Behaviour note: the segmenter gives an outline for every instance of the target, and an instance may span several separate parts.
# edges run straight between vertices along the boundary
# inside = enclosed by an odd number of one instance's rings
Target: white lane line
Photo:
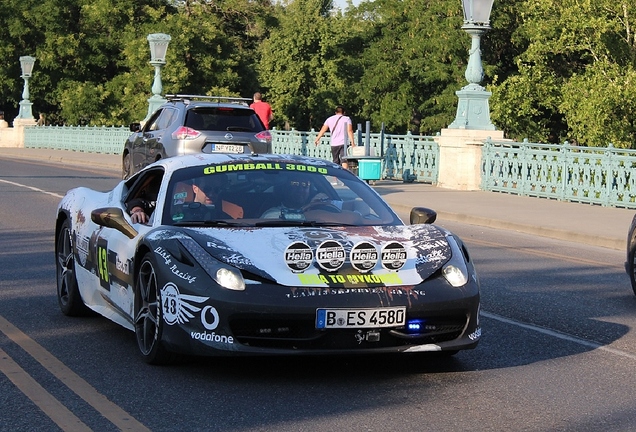
[[[53,196],[59,198],[63,198],[63,196],[59,194],[51,192],[46,191],[41,189],[26,185],[6,180],[0,179],[0,182],[12,185],[29,189],[34,191]]]
[[[596,349],[619,356],[631,359],[636,360],[636,355],[630,353],[605,346],[595,342],[583,339],[563,333],[557,331],[534,325],[521,322],[482,310],[480,313],[481,316],[526,329],[567,341],[575,343],[589,348]]]

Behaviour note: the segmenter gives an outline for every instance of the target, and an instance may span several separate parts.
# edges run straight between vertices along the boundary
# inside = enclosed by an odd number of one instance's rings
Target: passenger
[[[127,205],[127,209],[131,216],[132,223],[138,223],[147,224],[149,220],[149,215],[153,212],[155,207],[155,203],[139,198],[130,201]]]
[[[220,202],[222,206],[218,209],[222,212],[221,216],[226,216],[235,219],[239,219],[243,218],[243,208],[238,205],[222,199],[222,193],[227,189],[227,177],[223,174],[215,174],[195,179],[192,187],[194,195],[194,202],[203,204],[207,206],[216,205]]]

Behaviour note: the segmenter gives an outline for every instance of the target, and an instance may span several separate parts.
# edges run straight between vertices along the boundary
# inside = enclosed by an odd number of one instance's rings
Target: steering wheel
[[[323,210],[335,213],[340,213],[341,209],[329,201],[325,201],[322,200],[318,201],[313,201],[305,205],[302,209],[303,211],[314,210]]]

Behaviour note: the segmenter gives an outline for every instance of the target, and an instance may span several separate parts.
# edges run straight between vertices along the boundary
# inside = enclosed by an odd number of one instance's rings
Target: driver
[[[285,219],[284,213],[289,212],[289,214],[301,214],[304,206],[310,202],[311,190],[312,185],[310,180],[300,175],[290,175],[288,179],[280,186],[282,198],[280,204],[265,211],[261,217],[267,219],[273,219],[280,218]]]

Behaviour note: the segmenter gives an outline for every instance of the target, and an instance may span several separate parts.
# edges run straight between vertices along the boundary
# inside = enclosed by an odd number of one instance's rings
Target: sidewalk
[[[383,180],[376,182],[374,188],[395,209],[408,211],[415,206],[433,208],[438,214],[438,221],[447,220],[500,229],[517,231],[525,233],[620,250],[625,250],[628,229],[636,211],[625,209],[567,202],[484,191],[460,191],[439,188],[428,184],[410,183]],[[89,166],[121,173],[121,159],[119,155],[111,155],[54,150],[9,148],[0,148],[0,158],[10,157],[65,164],[75,166]]]

